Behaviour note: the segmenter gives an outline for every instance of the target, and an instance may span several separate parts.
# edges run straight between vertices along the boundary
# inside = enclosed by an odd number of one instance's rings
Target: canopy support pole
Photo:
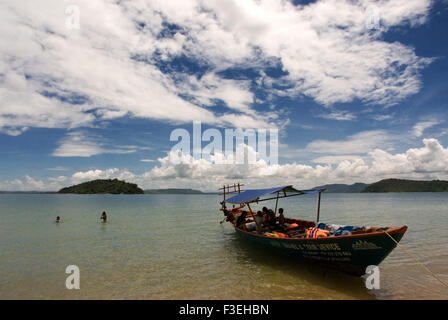
[[[275,216],[277,213],[278,202],[279,196],[279,192],[277,192],[277,195],[275,207]]]
[[[315,222],[319,222],[320,216],[320,209],[321,197],[321,193],[323,192],[319,192],[318,197],[318,202],[317,217],[317,221]]]
[[[226,198],[226,194],[225,185],[223,187],[224,192],[223,190],[223,203],[222,207],[224,210]]]

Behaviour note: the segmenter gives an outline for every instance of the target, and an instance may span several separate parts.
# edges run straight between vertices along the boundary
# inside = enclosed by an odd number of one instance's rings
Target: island
[[[408,180],[396,179],[385,179],[372,184],[371,184],[365,188],[360,192],[365,193],[369,193],[392,192],[448,192],[448,181],[439,180],[425,181]]]
[[[326,189],[325,193],[359,193],[366,188],[370,184],[360,183],[355,183],[350,185],[346,184],[329,184],[313,188],[314,189],[320,189],[324,188]]]
[[[144,191],[135,184],[129,183],[115,179],[101,180],[99,179],[63,188],[57,192],[63,194],[144,194]]]

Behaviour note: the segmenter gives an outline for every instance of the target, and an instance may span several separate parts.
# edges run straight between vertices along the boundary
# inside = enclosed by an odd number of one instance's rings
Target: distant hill
[[[55,194],[58,192],[54,191],[0,191],[0,194]]]
[[[315,189],[320,188],[324,188],[328,189],[324,192],[329,193],[359,193],[366,188],[370,184],[360,183],[356,183],[351,185],[343,184],[330,184],[322,186],[316,187],[315,188]]]
[[[144,193],[147,194],[204,194],[204,193],[198,190],[190,189],[183,189],[170,188],[166,189],[152,189],[144,190]]]
[[[368,186],[360,192],[366,193],[381,192],[448,192],[448,181],[437,180],[429,181],[402,180],[402,179],[384,179]]]
[[[62,189],[57,193],[61,193],[65,194],[69,193],[80,194],[142,194],[145,192],[135,184],[129,183],[116,179],[110,180],[95,180],[68,187]]]

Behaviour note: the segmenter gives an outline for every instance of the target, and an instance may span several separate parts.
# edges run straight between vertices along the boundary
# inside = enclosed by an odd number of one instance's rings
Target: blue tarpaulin
[[[287,193],[304,194],[313,194],[318,193],[323,191],[323,189],[303,190],[298,190],[290,186],[284,186],[280,187],[264,189],[258,189],[246,190],[224,201],[230,203],[237,204],[249,202],[257,199],[265,195],[272,194],[278,192],[283,191]]]

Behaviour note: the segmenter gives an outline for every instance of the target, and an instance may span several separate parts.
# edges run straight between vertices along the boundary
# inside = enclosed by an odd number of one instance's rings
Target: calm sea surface
[[[223,216],[217,209],[220,198],[216,195],[0,195],[0,299],[277,299],[448,299],[448,290],[426,273],[397,247],[380,266],[380,290],[365,289],[364,280],[274,253],[240,239],[229,224],[219,224]],[[448,193],[407,193],[403,194],[323,194],[320,220],[331,223],[371,226],[395,226],[408,225],[409,229],[400,243],[448,283]],[[281,204],[287,216],[315,220],[317,196],[305,195],[284,200]],[[73,264],[80,268],[80,290],[65,289],[66,267]],[[99,216],[104,209],[110,220],[105,224],[100,223]],[[57,224],[52,221],[59,215],[63,223]]]

